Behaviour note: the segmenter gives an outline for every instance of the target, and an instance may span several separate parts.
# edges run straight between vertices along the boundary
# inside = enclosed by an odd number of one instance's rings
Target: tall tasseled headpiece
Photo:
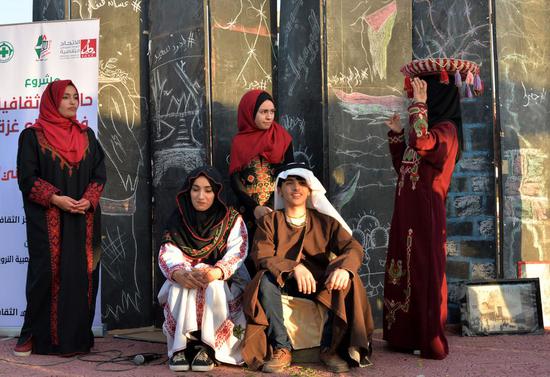
[[[411,83],[411,78],[418,76],[434,75],[439,73],[441,83],[449,84],[449,73],[453,74],[455,85],[460,89],[463,87],[465,97],[472,97],[472,93],[471,86],[473,86],[473,92],[477,97],[483,93],[483,83],[479,77],[480,68],[476,63],[466,60],[447,58],[429,58],[421,60],[414,60],[402,67],[401,72],[405,75],[404,88],[409,98],[413,98],[413,91]]]

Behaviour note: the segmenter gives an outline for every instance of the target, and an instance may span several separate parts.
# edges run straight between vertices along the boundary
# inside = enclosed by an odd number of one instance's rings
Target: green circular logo
[[[0,63],[5,63],[11,60],[14,54],[14,49],[12,45],[8,42],[7,41],[4,41],[0,42]]]

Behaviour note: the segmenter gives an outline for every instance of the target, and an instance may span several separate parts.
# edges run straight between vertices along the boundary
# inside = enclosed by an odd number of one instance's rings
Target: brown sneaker
[[[273,354],[270,360],[266,362],[263,366],[262,371],[266,373],[279,373],[283,371],[286,367],[290,366],[292,360],[291,351],[285,348],[280,348],[274,350]]]
[[[349,371],[349,367],[346,361],[342,359],[339,355],[334,352],[324,351],[326,352],[320,352],[320,360],[325,364],[329,371],[336,373],[347,372]]]
[[[18,341],[15,347],[14,346],[13,354],[16,356],[23,357],[30,356],[30,355],[32,351],[32,337],[29,337],[29,338],[25,340],[21,338]]]

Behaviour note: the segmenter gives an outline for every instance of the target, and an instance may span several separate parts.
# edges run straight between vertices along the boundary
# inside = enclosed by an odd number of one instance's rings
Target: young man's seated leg
[[[272,274],[266,271],[261,279],[258,298],[265,312],[269,324],[267,330],[267,336],[268,342],[271,346],[273,351],[270,359],[264,365],[262,371],[272,373],[280,372],[291,363],[291,344],[284,324],[282,303],[281,298],[281,290]]]
[[[291,364],[291,345],[283,317],[283,310],[281,298],[281,294],[313,300],[315,293],[307,294],[300,291],[296,282],[293,278],[288,278],[285,282],[284,287],[279,287],[275,279],[271,273],[266,272],[262,278],[259,291],[259,298],[269,323],[267,331],[268,341],[273,350],[272,357],[264,364],[263,371],[272,373],[279,372]],[[347,362],[340,358],[336,352],[332,351],[332,321],[333,317],[332,312],[329,311],[323,330],[320,347],[321,349],[320,357],[322,362],[333,372],[344,372],[349,370]]]

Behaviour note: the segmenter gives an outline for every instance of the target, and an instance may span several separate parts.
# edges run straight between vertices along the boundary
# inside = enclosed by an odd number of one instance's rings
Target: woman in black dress
[[[100,241],[100,216],[99,199],[106,180],[103,151],[94,135],[93,131],[76,119],[79,97],[76,87],[70,80],[60,80],[49,84],[42,95],[39,118],[34,125],[21,133],[17,158],[18,182],[22,192],[27,224],[27,232],[29,259],[26,288],[27,304],[24,323],[14,353],[19,356],[26,356],[31,353],[67,355],[89,352],[94,340],[91,330],[94,315],[99,273]]]

